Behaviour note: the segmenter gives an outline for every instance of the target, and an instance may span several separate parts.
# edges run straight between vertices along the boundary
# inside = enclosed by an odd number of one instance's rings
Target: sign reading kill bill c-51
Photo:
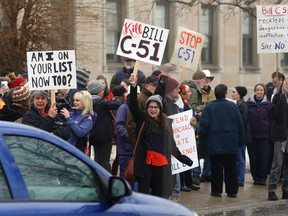
[[[125,19],[121,34],[121,35],[116,54],[122,56],[131,58],[137,60],[157,65],[161,65],[162,60],[167,40],[169,32],[169,30],[159,27],[150,25],[136,21],[131,20],[129,19]]]
[[[204,42],[205,36],[201,34],[182,27],[178,27],[178,30],[174,49],[172,57],[170,62],[176,65],[180,66],[196,71],[201,54],[202,49]]]
[[[42,90],[69,89],[76,88],[76,77],[75,54],[75,50],[64,50],[62,51],[47,51],[31,52],[27,52],[28,83],[30,90]]]
[[[172,174],[176,174],[190,169],[198,166],[198,160],[197,149],[196,145],[195,132],[193,127],[190,123],[190,121],[193,115],[192,110],[188,110],[188,111],[183,112],[173,115],[168,116],[168,118],[173,119],[172,125],[173,133],[174,138],[176,145],[182,154],[188,156],[191,160],[192,158],[193,163],[192,167],[190,167],[180,162],[175,158],[172,156],[171,164]]]
[[[257,8],[257,53],[281,53],[288,52],[288,5],[266,5],[260,6],[260,4]]]

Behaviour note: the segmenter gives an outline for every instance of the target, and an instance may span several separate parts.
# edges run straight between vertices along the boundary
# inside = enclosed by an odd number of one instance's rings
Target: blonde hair
[[[80,114],[83,115],[87,114],[94,115],[93,108],[92,96],[91,95],[88,91],[82,90],[84,91],[76,92],[74,95],[74,101],[75,99],[79,99],[79,100],[84,106],[85,107],[82,113]]]

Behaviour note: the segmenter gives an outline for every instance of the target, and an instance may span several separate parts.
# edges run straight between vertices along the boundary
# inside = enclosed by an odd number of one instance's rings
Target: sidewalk
[[[268,195],[267,186],[257,186],[253,185],[252,177],[251,177],[250,173],[246,173],[246,179],[244,187],[239,187],[239,190],[237,198],[231,198],[226,195],[224,185],[223,190],[222,197],[214,197],[210,195],[211,188],[210,187],[210,183],[201,183],[201,188],[197,191],[185,192],[181,192],[180,196],[179,203],[189,208],[191,208],[200,215],[220,216],[221,215],[238,215],[242,216],[255,215],[262,215],[260,216],[269,215],[287,215],[288,209],[288,201],[280,199],[282,198],[281,184],[278,184],[277,190],[276,192],[278,196],[279,200],[277,201],[268,201],[267,199]],[[283,211],[283,214],[280,213]]]

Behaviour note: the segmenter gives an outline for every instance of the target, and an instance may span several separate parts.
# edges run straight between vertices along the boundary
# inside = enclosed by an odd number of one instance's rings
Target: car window
[[[64,150],[44,140],[29,137],[5,135],[4,139],[9,147],[18,165],[27,186],[31,199],[36,200],[86,201],[102,201],[104,198],[99,180],[95,171],[82,161]]]
[[[10,190],[9,189],[6,178],[3,171],[2,166],[0,163],[0,198],[1,202],[3,200],[10,200],[11,198]]]

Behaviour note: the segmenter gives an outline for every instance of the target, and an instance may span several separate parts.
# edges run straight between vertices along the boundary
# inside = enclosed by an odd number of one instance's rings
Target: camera
[[[196,107],[195,113],[199,113],[203,111],[202,110],[200,107]]]
[[[71,104],[70,106],[69,102],[64,99],[58,99],[56,105],[58,112],[59,114],[63,108],[65,108],[69,111],[73,110],[72,109]]]

